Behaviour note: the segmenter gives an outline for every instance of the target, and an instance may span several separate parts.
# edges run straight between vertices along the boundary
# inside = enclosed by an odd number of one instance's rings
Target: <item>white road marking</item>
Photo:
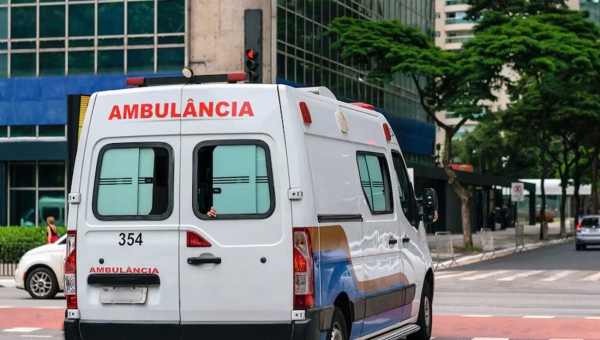
[[[9,306],[0,306],[0,309],[4,309],[13,308],[15,307]]]
[[[545,278],[539,281],[544,281],[548,282],[551,281],[555,281],[559,279],[563,278],[572,274],[576,272],[574,271],[564,271],[557,273],[549,277]]]
[[[493,316],[491,315],[461,315],[464,317],[477,317],[488,318]]]
[[[459,279],[462,280],[476,280],[489,277],[492,276],[502,274],[509,272],[508,270],[501,270],[499,271],[495,271],[477,275]]]
[[[600,320],[600,317],[585,317],[585,319]]]
[[[24,333],[36,331],[42,329],[42,328],[21,327],[16,327],[16,328],[5,329],[4,332],[19,332]]]
[[[22,338],[50,338],[53,336],[51,335],[21,335]]]
[[[472,340],[509,340],[509,338],[472,338]]]
[[[544,271],[527,271],[525,272],[519,273],[514,275],[499,279],[496,281],[513,281],[518,278],[521,278],[537,274],[542,272]]]
[[[435,277],[435,279],[442,279],[455,277],[459,276],[463,276],[468,275],[474,272],[470,271],[468,272],[460,272],[455,274],[441,275],[438,276],[437,274]]]
[[[532,315],[528,316],[524,316],[523,318],[540,319],[551,319],[556,317],[552,316],[539,316]]]
[[[600,272],[595,274],[594,274],[587,277],[579,281],[590,281],[594,282],[600,280]]]
[[[66,309],[65,307],[57,306],[43,306],[41,307],[36,307],[34,308],[45,309]]]

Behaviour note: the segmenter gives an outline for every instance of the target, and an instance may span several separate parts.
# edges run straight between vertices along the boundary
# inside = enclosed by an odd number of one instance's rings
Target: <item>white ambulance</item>
[[[434,277],[425,227],[437,219],[437,198],[434,189],[426,189],[417,199],[398,143],[385,118],[370,105],[342,103],[325,87],[297,88],[281,85],[243,83],[247,74],[236,74],[159,78],[129,78],[126,83],[138,87],[92,94],[83,123],[69,197],[67,252],[65,266],[66,319],[64,325],[66,339],[146,339],[395,339],[406,336],[410,339],[431,338]]]

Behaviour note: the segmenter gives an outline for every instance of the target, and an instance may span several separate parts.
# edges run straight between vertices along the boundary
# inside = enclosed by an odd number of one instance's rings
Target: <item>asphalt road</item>
[[[434,316],[434,335],[441,337],[465,335],[476,337],[522,339],[600,339],[600,249],[592,249],[585,251],[576,251],[574,243],[570,242],[515,254],[470,265],[436,271],[435,293],[433,306]]]
[[[435,294],[433,307],[434,336],[436,340],[465,339],[485,340],[534,339],[544,340],[555,339],[600,339],[600,250],[575,251],[575,245],[571,242],[516,254],[461,267],[440,270],[436,272]],[[0,340],[44,338],[55,339],[65,339],[61,329],[65,301],[61,294],[53,300],[32,300],[27,293],[11,288],[0,288]]]

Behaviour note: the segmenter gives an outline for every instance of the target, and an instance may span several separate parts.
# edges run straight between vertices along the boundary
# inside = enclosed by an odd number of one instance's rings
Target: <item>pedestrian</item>
[[[57,227],[55,225],[55,220],[53,216],[49,216],[47,219],[47,243],[49,244],[54,243],[59,239]]]

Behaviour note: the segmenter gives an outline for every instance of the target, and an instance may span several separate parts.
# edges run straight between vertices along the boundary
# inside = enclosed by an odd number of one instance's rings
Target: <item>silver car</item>
[[[585,250],[588,245],[600,245],[600,215],[591,215],[589,216],[585,216],[582,218],[577,226],[576,237],[576,250]]]

